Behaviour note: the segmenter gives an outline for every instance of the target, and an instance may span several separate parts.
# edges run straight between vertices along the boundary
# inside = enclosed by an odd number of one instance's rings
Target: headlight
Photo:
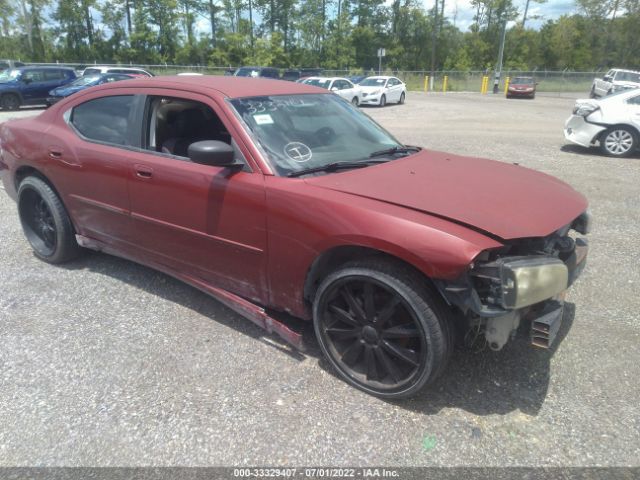
[[[591,103],[580,103],[575,106],[573,110],[573,114],[585,117],[599,109],[599,106]]]
[[[518,309],[547,300],[567,289],[569,276],[567,267],[560,259],[547,256],[527,256],[525,257],[504,257],[492,262],[482,263],[477,264],[470,273],[476,280],[476,289],[487,304],[506,309]]]
[[[502,307],[508,309],[519,309],[548,299],[564,291],[568,285],[568,269],[562,261],[555,258],[542,257],[535,259],[527,258],[503,263],[500,270],[502,289]]]

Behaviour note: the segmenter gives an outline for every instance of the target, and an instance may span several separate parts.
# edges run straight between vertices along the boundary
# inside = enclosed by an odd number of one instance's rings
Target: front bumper
[[[595,142],[598,137],[606,128],[606,127],[587,122],[584,116],[574,114],[569,117],[565,123],[564,132],[565,139],[573,143],[586,147],[590,147]]]
[[[535,96],[535,90],[512,90],[508,89],[507,92],[507,96],[520,97],[531,97]]]
[[[362,104],[373,104],[377,105],[380,104],[381,94],[365,94],[364,93],[360,102]]]
[[[49,97],[45,100],[48,105],[52,105],[64,99],[66,97]]]

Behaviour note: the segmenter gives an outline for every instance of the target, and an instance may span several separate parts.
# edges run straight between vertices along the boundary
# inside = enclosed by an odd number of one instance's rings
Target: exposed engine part
[[[491,350],[497,351],[503,348],[509,339],[512,333],[515,333],[520,323],[520,313],[517,311],[513,311],[504,315],[487,319],[485,330],[485,338]]]

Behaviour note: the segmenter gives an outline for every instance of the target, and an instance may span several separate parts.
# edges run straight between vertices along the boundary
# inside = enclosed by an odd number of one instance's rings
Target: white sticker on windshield
[[[253,116],[254,120],[255,120],[257,125],[273,124],[274,122],[270,114],[258,114]]]

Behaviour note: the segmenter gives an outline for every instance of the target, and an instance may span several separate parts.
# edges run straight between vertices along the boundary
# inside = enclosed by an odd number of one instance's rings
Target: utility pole
[[[499,92],[499,86],[502,68],[503,60],[504,49],[506,34],[507,19],[505,17],[503,24],[500,46],[499,49],[498,60],[495,72],[494,81],[493,93],[496,94]]]
[[[436,54],[436,50],[438,23],[438,0],[435,0],[434,12],[433,21],[432,39],[431,60],[430,85],[430,90],[433,91],[434,84],[435,70]]]

